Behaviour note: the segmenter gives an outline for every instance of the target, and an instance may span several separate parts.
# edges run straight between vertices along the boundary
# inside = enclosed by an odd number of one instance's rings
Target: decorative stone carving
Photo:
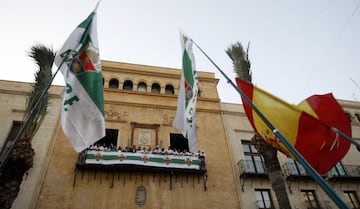
[[[171,126],[172,124],[172,122],[174,118],[174,116],[170,115],[169,115],[165,113],[164,115],[163,113],[163,119],[162,124],[166,126]]]
[[[141,186],[137,187],[136,191],[135,200],[136,205],[141,206],[145,205],[146,201],[146,189],[143,185],[139,185]]]
[[[133,122],[131,122],[131,130],[132,128],[131,135],[131,143],[129,144],[134,145],[139,144],[144,145],[146,145],[142,143],[147,143],[149,144],[145,146],[150,146],[150,145],[154,146],[158,144],[158,138],[159,124],[145,124]]]
[[[151,139],[151,132],[146,130],[139,130],[138,141],[139,144],[143,145],[147,145],[147,146],[151,145],[152,140]]]
[[[127,111],[123,110],[125,111],[119,112],[115,110],[117,109],[113,106],[110,106],[107,112],[106,110],[105,113],[106,119],[111,120],[127,121],[127,117],[128,115]]]

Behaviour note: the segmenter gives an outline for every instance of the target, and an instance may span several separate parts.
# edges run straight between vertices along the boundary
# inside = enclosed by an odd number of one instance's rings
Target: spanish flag
[[[351,126],[350,121],[345,113],[332,94],[316,95],[310,97],[297,105],[290,104],[254,86],[250,83],[241,79],[236,78],[237,85],[252,102],[253,104],[269,121],[289,142],[319,174],[324,174],[332,169],[346,154],[350,146],[350,142],[333,131],[332,127],[337,129],[351,138]],[[257,134],[278,150],[290,157],[294,157],[280,141],[275,136],[269,128],[256,113],[249,104],[242,99],[245,111],[250,122]]]

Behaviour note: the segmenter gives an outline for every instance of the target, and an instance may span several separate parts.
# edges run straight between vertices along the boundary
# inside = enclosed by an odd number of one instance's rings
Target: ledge
[[[196,175],[200,178],[202,176],[204,184],[204,191],[207,191],[206,181],[207,183],[207,170],[205,167],[205,161],[197,157],[189,156],[161,155],[154,154],[136,153],[115,151],[111,152],[88,150],[90,151],[85,151],[79,154],[78,162],[76,163],[74,173],[73,185],[75,188],[77,175],[79,171],[94,171],[95,173],[98,171],[105,171],[113,174],[121,172],[130,172],[153,173],[154,176],[157,173],[162,173],[170,176],[170,191],[172,188],[172,177],[178,175]],[[113,187],[113,183],[114,179],[112,179],[111,187]]]

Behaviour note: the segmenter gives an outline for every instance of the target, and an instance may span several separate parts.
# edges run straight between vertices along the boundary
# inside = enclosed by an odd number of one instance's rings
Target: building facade
[[[32,140],[32,147],[35,152],[33,166],[24,177],[17,199],[13,204],[13,208],[34,208],[31,206],[35,202],[40,190],[40,185],[45,175],[47,166],[49,162],[54,142],[60,129],[58,122],[62,99],[61,95],[64,87],[59,86],[52,86],[48,93],[49,99],[49,105],[47,109],[47,113],[41,126]],[[27,99],[32,89],[32,84],[30,83],[15,82],[11,81],[0,81],[0,115],[1,121],[0,130],[0,146],[2,151],[9,142],[15,140],[17,133],[20,129],[22,120],[24,116]]]
[[[35,153],[34,166],[24,178],[18,197],[13,204],[14,208],[163,208],[279,208],[260,155],[250,141],[254,133],[248,121],[241,104],[221,103],[217,90],[218,80],[213,73],[198,72],[200,91],[197,104],[197,145],[200,151],[206,151],[205,163],[194,158],[188,164],[187,157],[160,155],[130,154],[124,151],[125,147],[158,148],[186,149],[187,144],[178,130],[172,127],[172,121],[176,113],[180,74],[180,69],[166,68],[115,62],[103,61],[106,137],[99,141],[99,146],[122,148],[120,152],[86,150],[82,153],[77,153],[65,137],[60,125],[61,98],[63,87],[54,85],[51,89],[51,105],[43,126],[39,131],[33,142]],[[279,153],[278,157],[286,177],[287,191],[292,208],[337,208],[334,204],[299,164]],[[344,201],[354,208],[359,208],[360,152],[352,145],[350,151],[334,170],[324,177]],[[1,111],[2,121],[0,140],[2,146],[7,139],[13,123],[22,119],[26,97],[31,85],[27,83],[0,81]],[[339,101],[352,121],[353,139],[360,140],[360,102]],[[137,164],[132,166],[122,163],[131,159]],[[172,163],[181,162],[186,164],[176,167],[171,167]],[[189,169],[189,166],[196,166],[200,162],[198,169]],[[149,166],[156,161],[160,166]]]
[[[241,208],[279,208],[275,194],[272,189],[271,183],[264,165],[264,160],[251,142],[254,133],[241,104],[222,103],[223,117],[227,135],[229,141],[233,167],[235,172],[237,189]],[[283,154],[278,152],[278,159],[282,167],[287,187],[287,192],[292,208],[296,209],[319,208],[333,209],[338,208],[317,183],[312,178],[310,174],[298,163],[292,159],[288,158]],[[337,195],[351,208],[359,208],[360,181],[360,152],[355,146],[351,145],[350,149],[346,156],[327,174],[322,176],[334,190]],[[352,137],[359,142],[360,132],[360,121],[359,114],[360,106],[358,102],[354,102],[338,100],[351,121],[352,127]]]

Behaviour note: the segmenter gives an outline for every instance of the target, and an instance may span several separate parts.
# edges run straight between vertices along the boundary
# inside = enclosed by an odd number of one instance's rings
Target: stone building
[[[205,208],[279,208],[260,155],[253,148],[249,142],[254,133],[240,104],[222,103],[219,98],[217,87],[218,80],[212,72],[198,72],[200,94],[197,104],[197,130],[198,148],[206,153],[205,163],[194,158],[144,154],[139,155],[122,152],[100,152],[89,150],[79,153],[75,152],[59,125],[63,86],[53,86],[50,91],[50,106],[44,123],[32,143],[36,153],[33,166],[24,178],[18,197],[13,204],[13,208],[107,208]],[[179,131],[172,127],[172,121],[175,115],[181,70],[175,69],[115,62],[103,61],[104,93],[105,104],[106,136],[99,141],[100,145],[119,147],[153,147],[185,149],[187,145]],[[293,208],[336,208],[336,206],[299,164],[279,153],[278,158],[282,165],[288,188],[288,195]],[[349,153],[325,178],[344,201],[355,208],[359,207],[360,153],[352,145]],[[18,82],[0,81],[1,110],[0,115],[3,121],[0,126],[0,147],[9,139],[9,134],[17,121],[21,121],[27,93],[29,93],[31,84]],[[360,140],[360,102],[339,101],[352,121],[353,139]],[[129,165],[126,160],[134,160]]]
[[[252,127],[248,121],[242,106],[238,104],[222,103],[221,107],[223,114],[224,125],[226,129],[227,138],[230,145],[229,149],[236,178],[236,184],[241,208],[279,208],[275,195],[271,187],[263,161],[263,159],[256,149],[251,144],[251,139],[253,135]],[[338,208],[317,183],[313,180],[311,176],[300,164],[293,160],[278,152],[278,158],[285,175],[288,195],[292,208],[296,209],[319,208],[333,209]],[[339,197],[351,208],[360,208],[359,196],[360,192],[360,150],[357,150],[355,146],[351,145],[349,152],[328,174],[323,176]],[[359,142],[360,136],[360,119],[359,115],[360,107],[360,103],[341,100],[338,101],[348,115],[352,125],[352,137]]]

